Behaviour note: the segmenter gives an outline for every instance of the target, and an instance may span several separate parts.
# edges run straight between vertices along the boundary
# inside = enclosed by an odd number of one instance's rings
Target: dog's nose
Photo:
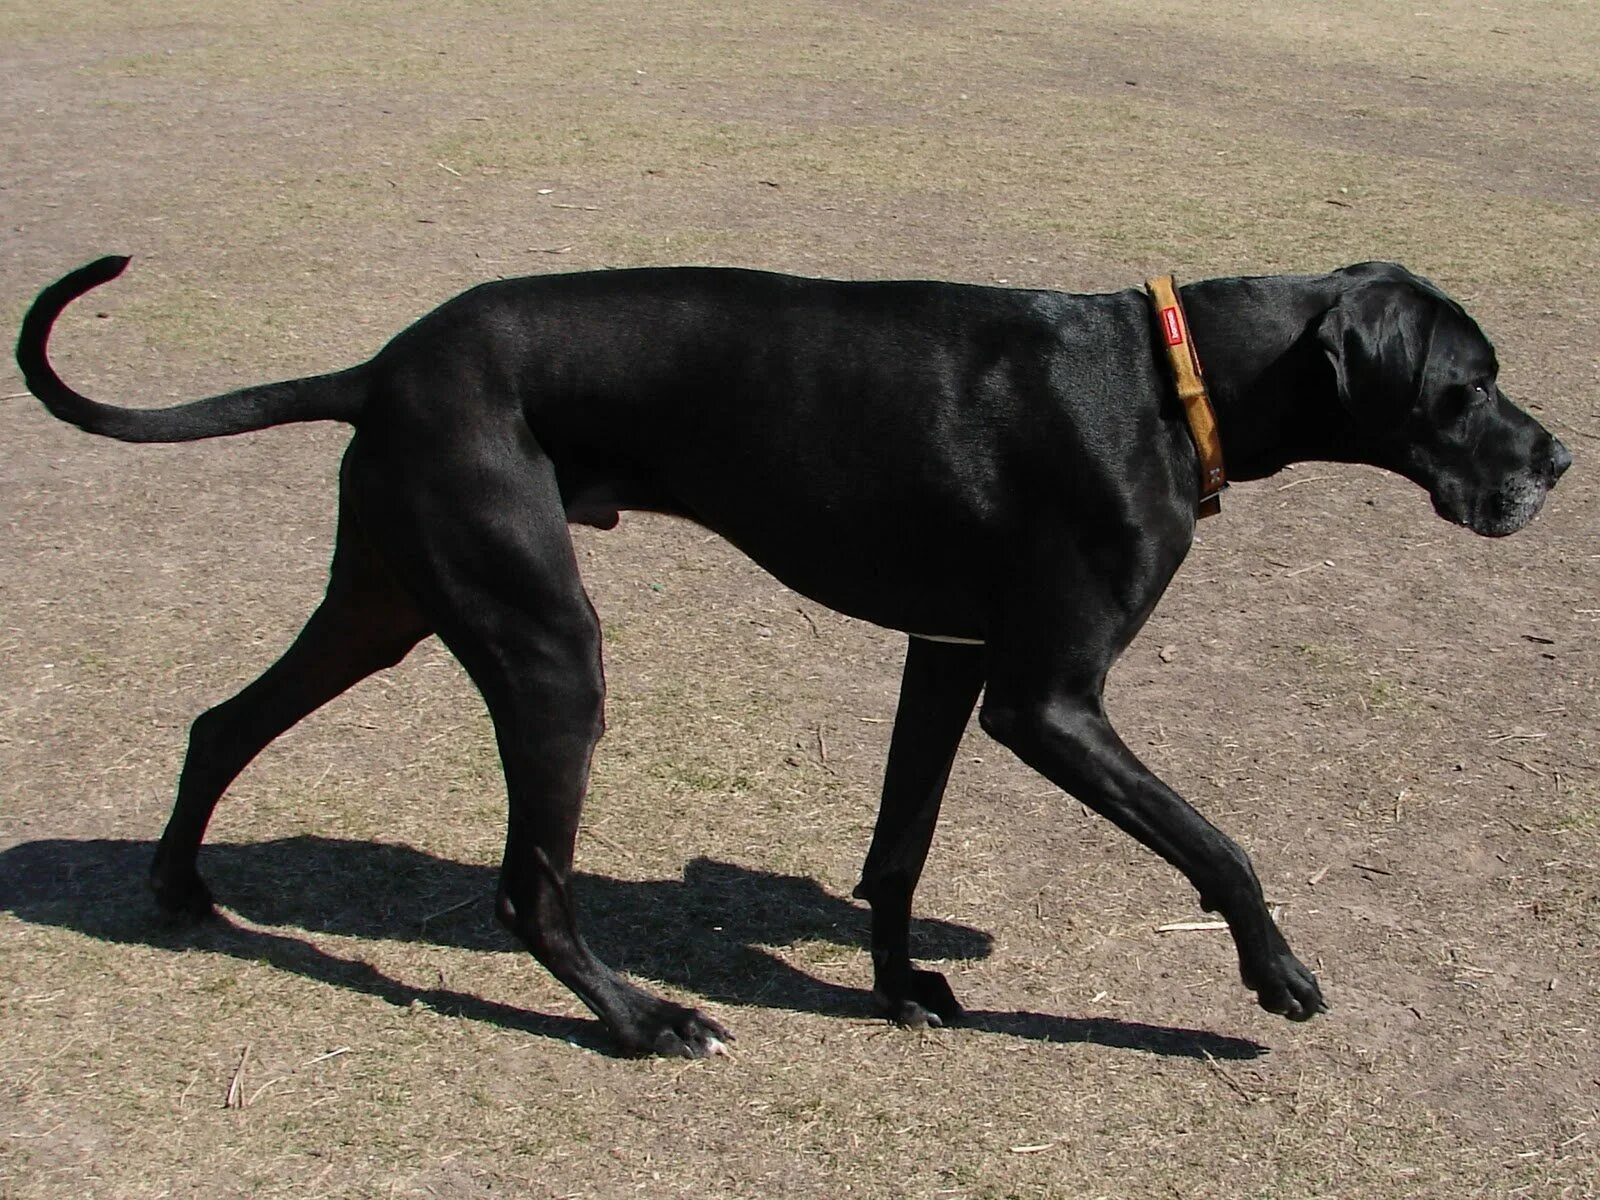
[[[1557,480],[1569,468],[1572,462],[1572,455],[1568,448],[1558,439],[1552,439],[1553,445],[1551,456],[1552,478]]]

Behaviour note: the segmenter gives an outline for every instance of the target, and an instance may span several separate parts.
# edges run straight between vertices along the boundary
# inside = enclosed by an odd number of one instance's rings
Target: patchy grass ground
[[[844,276],[920,275],[1094,290],[1170,269],[1187,278],[1398,257],[1463,297],[1499,344],[1507,385],[1571,443],[1579,463],[1529,532],[1492,544],[1439,524],[1414,488],[1365,470],[1312,465],[1234,492],[1113,680],[1111,703],[1129,743],[1247,846],[1335,1011],[1292,1028],[1250,1008],[1221,935],[1154,931],[1196,913],[1181,881],[974,732],[963,751],[919,908],[918,940],[974,1012],[969,1028],[917,1037],[869,1019],[864,911],[847,897],[865,847],[897,683],[900,640],[817,609],[693,527],[642,517],[577,541],[607,634],[611,705],[580,857],[596,942],[629,970],[712,1009],[742,1034],[736,1061],[691,1065],[612,1058],[584,1010],[492,927],[487,906],[504,805],[488,727],[463,675],[433,642],[286,737],[236,784],[202,860],[228,915],[200,934],[162,928],[141,885],[192,718],[276,657],[320,593],[341,432],[312,426],[187,447],[133,448],[87,439],[14,394],[0,403],[0,648],[0,1192],[7,1196],[694,1196],[1210,1197],[1591,1196],[1600,1167],[1600,954],[1595,489],[1600,14],[1587,1],[1263,6],[1207,3],[772,5],[439,2],[101,6],[42,1],[0,9],[5,144],[0,315],[10,328],[40,284],[98,253],[135,254],[130,275],[68,316],[57,357],[85,390],[150,403],[351,363],[437,301],[486,276],[648,262],[727,262]]]

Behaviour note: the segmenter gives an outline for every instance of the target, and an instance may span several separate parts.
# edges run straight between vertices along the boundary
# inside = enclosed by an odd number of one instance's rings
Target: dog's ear
[[[1360,427],[1374,432],[1394,428],[1406,421],[1423,389],[1438,313],[1426,292],[1401,278],[1354,281],[1318,321],[1315,334],[1333,370],[1339,402]]]

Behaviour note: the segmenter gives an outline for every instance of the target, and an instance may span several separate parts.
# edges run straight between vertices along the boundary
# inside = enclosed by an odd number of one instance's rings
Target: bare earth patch
[[[1144,278],[1323,269],[1364,258],[1396,257],[1466,300],[1498,344],[1506,386],[1571,444],[1578,462],[1532,529],[1494,544],[1440,524],[1410,485],[1368,471],[1312,464],[1233,492],[1114,678],[1109,702],[1129,743],[1247,847],[1334,1010],[1295,1028],[1251,1008],[1224,934],[1156,929],[1201,916],[1180,880],[973,730],[959,760],[914,933],[972,1011],[969,1027],[915,1036],[870,1019],[865,909],[848,899],[869,833],[903,650],[899,637],[817,609],[696,528],[643,516],[576,541],[607,636],[610,712],[579,855],[594,941],[622,967],[712,1011],[742,1035],[734,1062],[687,1064],[613,1058],[587,1012],[498,932],[488,913],[504,803],[488,722],[463,674],[433,641],[284,738],[234,786],[201,857],[226,916],[198,933],[160,925],[142,884],[192,718],[270,663],[316,603],[329,549],[340,429],[304,427],[185,447],[124,448],[55,424],[5,373],[0,497],[0,1195],[49,1196],[1586,1197],[1600,1177],[1600,815],[1595,490],[1600,13],[1586,0],[1264,6],[1108,0],[1090,5],[482,3],[96,6],[45,0],[0,11],[3,137],[0,315],[11,329],[38,286],[99,253],[133,253],[131,273],[68,316],[56,345],[63,372],[86,391],[148,404],[352,363],[439,300],[484,277],[651,262],[724,262],[841,276],[929,276],[1093,291]]]

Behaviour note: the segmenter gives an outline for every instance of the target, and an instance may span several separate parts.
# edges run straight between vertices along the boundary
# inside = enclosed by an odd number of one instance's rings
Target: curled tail
[[[242,389],[167,408],[145,410],[124,408],[97,402],[79,394],[62,381],[48,362],[47,343],[53,323],[69,303],[95,287],[119,276],[130,259],[109,255],[76,270],[42,290],[23,320],[15,354],[28,388],[54,416],[96,434],[133,442],[177,442],[235,434],[287,423],[320,420],[357,421],[366,401],[366,370],[362,368]]]

